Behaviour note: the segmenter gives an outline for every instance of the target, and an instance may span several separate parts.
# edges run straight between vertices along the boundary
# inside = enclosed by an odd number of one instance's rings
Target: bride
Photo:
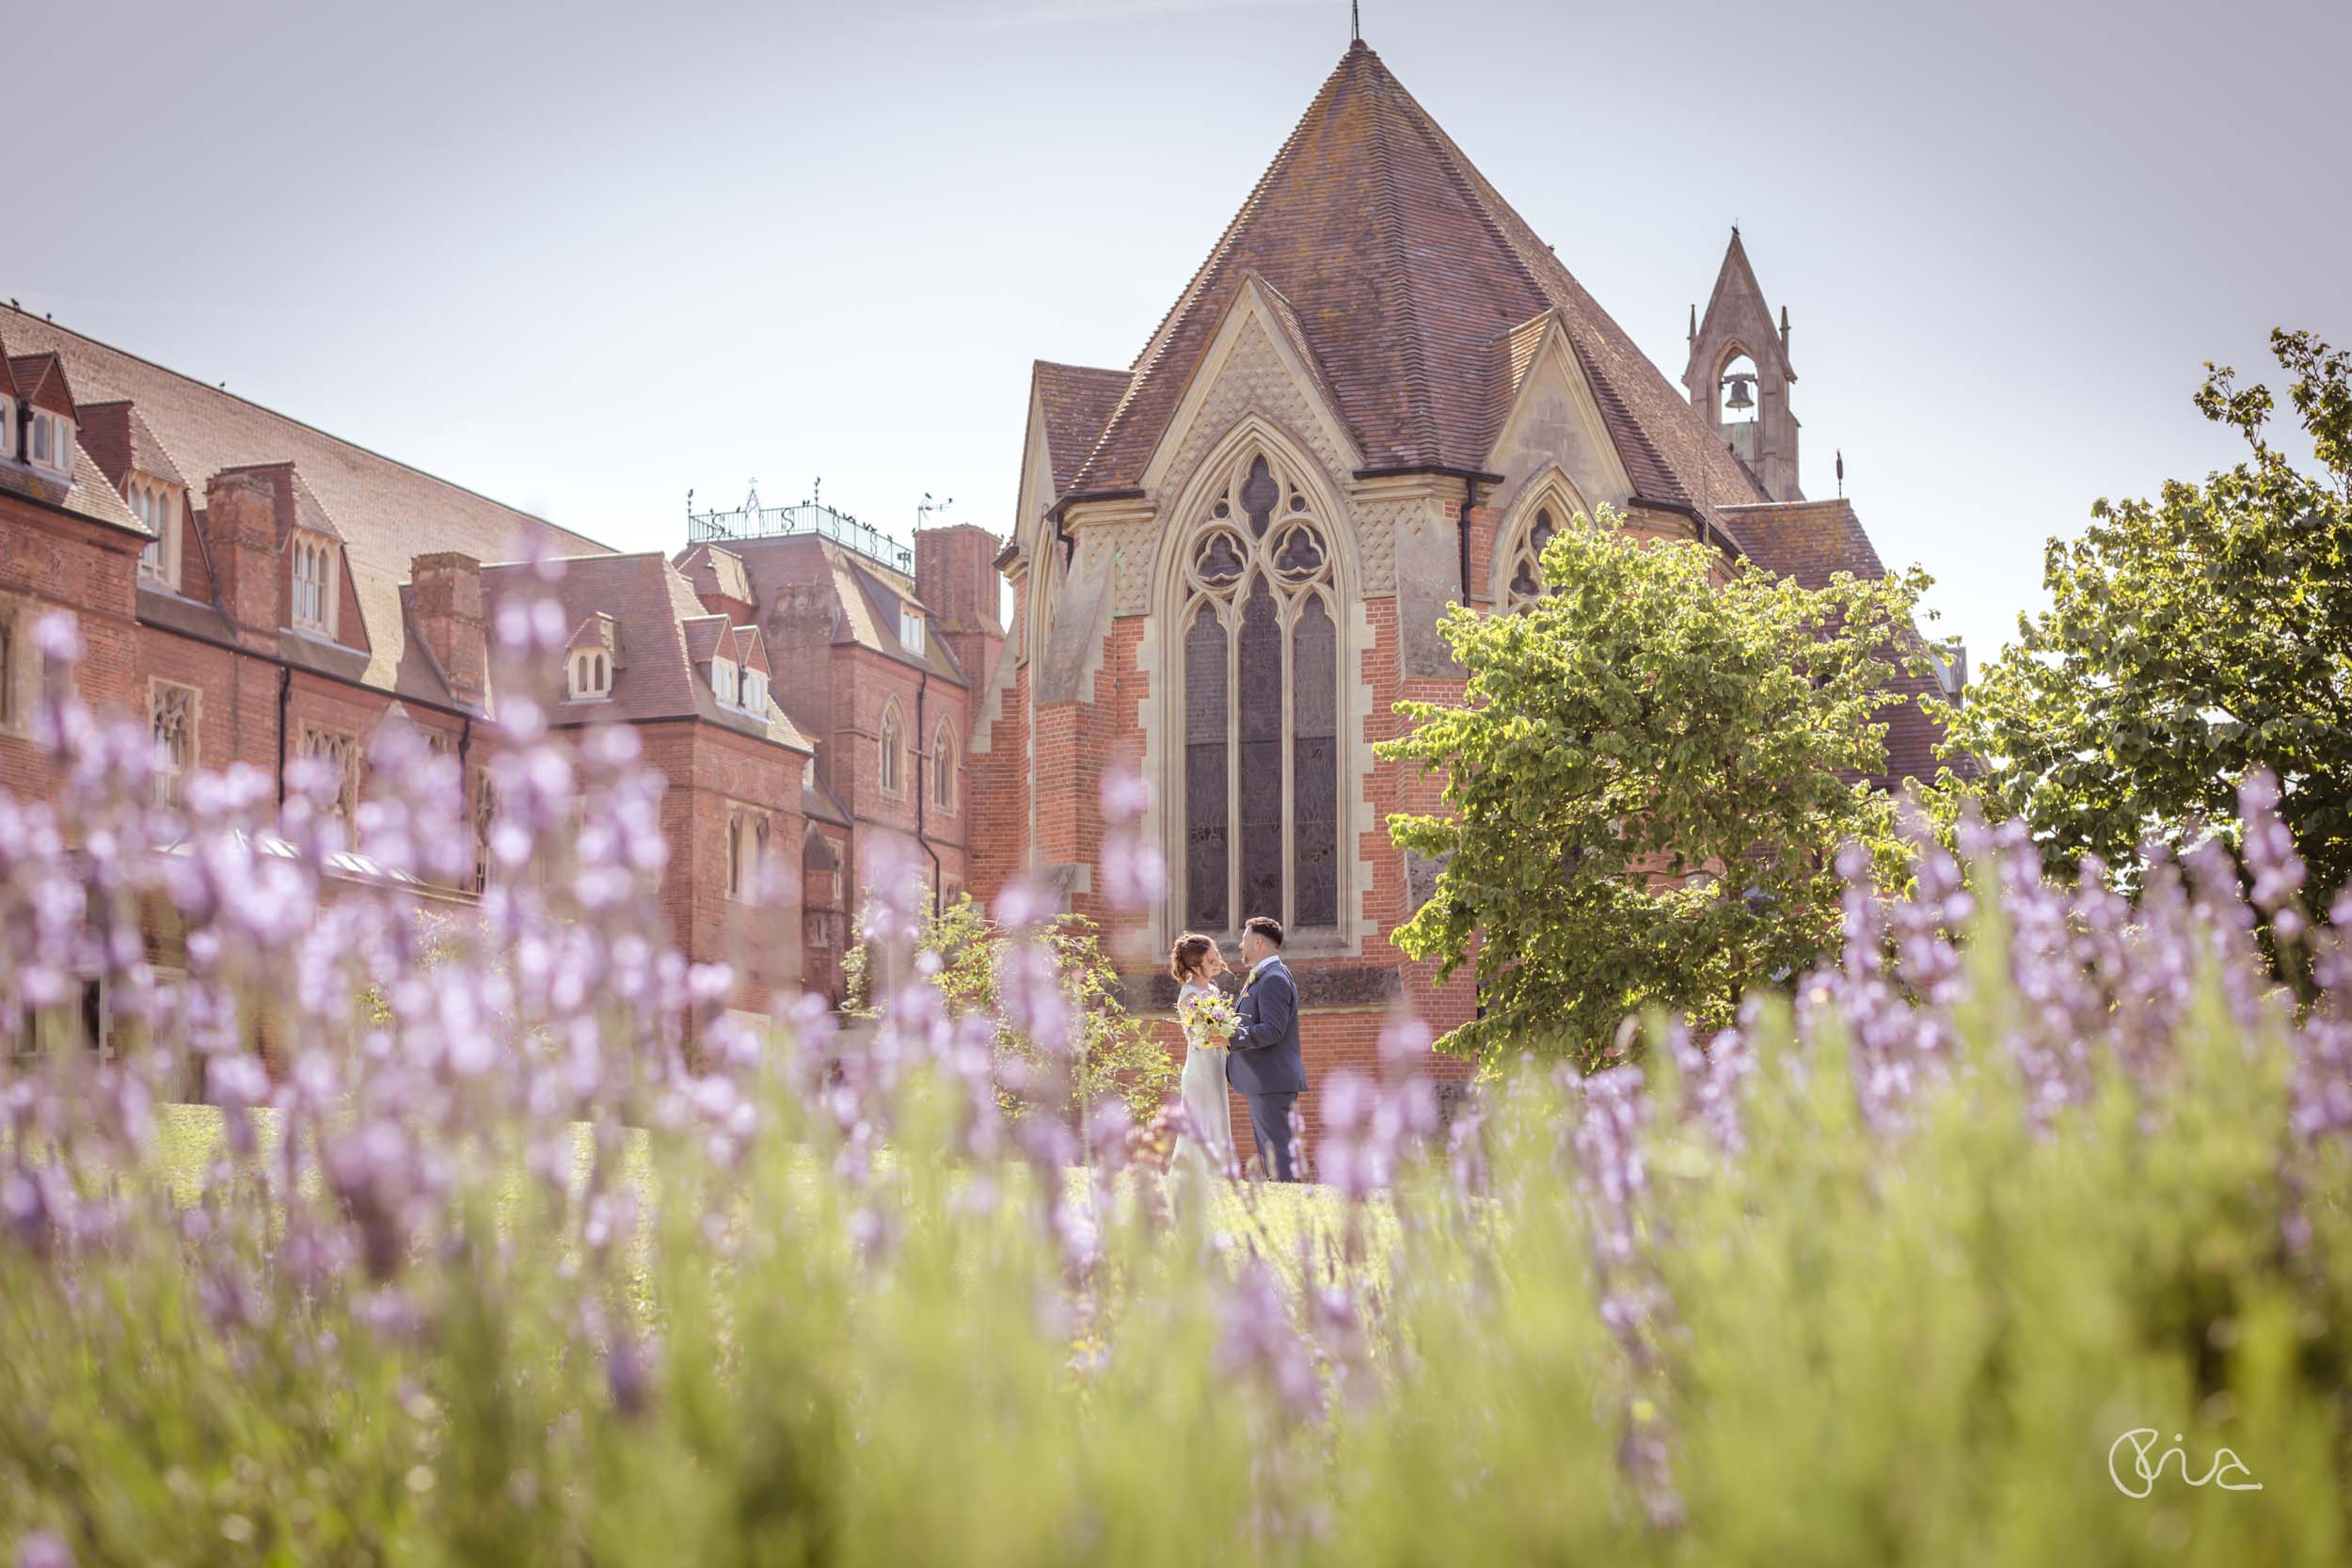
[[[1213,982],[1228,969],[1216,942],[1208,936],[1187,931],[1172,945],[1170,969],[1180,987],[1176,1010],[1187,1046],[1179,1091],[1186,1120],[1179,1140],[1185,1160],[1203,1175],[1229,1173],[1232,1168],[1232,1142],[1225,1066],[1235,1017],[1231,1004]]]

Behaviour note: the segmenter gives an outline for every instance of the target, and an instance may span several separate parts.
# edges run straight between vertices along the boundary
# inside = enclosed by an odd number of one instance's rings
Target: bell
[[[1731,388],[1726,403],[1727,408],[1738,411],[1744,411],[1754,407],[1754,400],[1750,392],[1750,384],[1754,379],[1753,375],[1741,373],[1725,377],[1725,385]]]

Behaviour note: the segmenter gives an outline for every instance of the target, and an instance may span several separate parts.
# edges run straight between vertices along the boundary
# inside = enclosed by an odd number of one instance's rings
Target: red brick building
[[[1463,685],[1435,628],[1451,603],[1501,610],[1541,589],[1535,552],[1552,529],[1608,505],[1641,537],[1691,540],[1812,583],[1882,566],[1851,506],[1800,493],[1788,320],[1773,318],[1735,232],[1677,390],[1363,45],[1354,45],[1129,369],[1035,365],[1011,541],[965,526],[917,531],[912,551],[815,502],[693,515],[677,555],[617,555],[590,540],[38,319],[0,317],[0,787],[51,788],[23,728],[41,672],[25,637],[41,606],[73,610],[91,651],[79,678],[99,705],[145,712],[174,771],[320,755],[344,769],[346,809],[366,791],[366,743],[393,718],[421,725],[464,760],[480,800],[477,722],[491,711],[485,626],[535,556],[564,558],[562,724],[628,723],[668,782],[669,913],[690,958],[735,963],[746,1009],[794,981],[838,1000],[853,915],[879,845],[896,840],[940,899],[1032,874],[1109,925],[1146,1009],[1167,1005],[1152,956],[1188,926],[1232,937],[1248,914],[1279,915],[1301,982],[1311,1076],[1377,1065],[1380,1033],[1402,1011],[1444,1030],[1477,1006],[1467,974],[1442,988],[1388,941],[1432,888],[1435,871],[1390,846],[1386,816],[1437,804],[1436,784],[1373,757],[1401,699],[1452,699]],[[1140,917],[1111,911],[1094,879],[1105,839],[1101,786],[1115,769],[1150,784],[1142,832],[1165,855],[1171,891]],[[1956,657],[1892,694],[1889,779],[1931,772],[1936,734],[1908,697],[1963,678]]]
[[[1555,526],[1610,505],[1639,536],[1688,540],[1817,582],[1836,569],[1881,570],[1847,503],[1804,501],[1797,489],[1787,325],[1774,327],[1736,233],[1703,325],[1693,309],[1689,398],[1677,391],[1367,47],[1355,43],[1128,370],[1035,366],[1014,536],[1002,558],[1018,609],[972,732],[981,889],[1025,863],[1060,885],[1073,908],[1113,919],[1091,878],[1104,837],[1099,784],[1110,768],[1138,769],[1152,787],[1143,831],[1170,866],[1170,895],[1127,927],[1136,953],[1160,953],[1186,927],[1233,939],[1248,915],[1281,917],[1300,986],[1311,1079],[1343,1064],[1376,1070],[1380,1030],[1400,1008],[1448,1029],[1477,1006],[1468,974],[1436,989],[1428,966],[1403,961],[1388,937],[1429,894],[1435,872],[1389,844],[1387,816],[1433,806],[1436,784],[1372,753],[1399,730],[1398,701],[1458,698],[1463,683],[1436,630],[1450,603],[1501,610],[1541,589],[1536,549]],[[1890,709],[1893,775],[1931,772],[1934,731],[1917,708]]]

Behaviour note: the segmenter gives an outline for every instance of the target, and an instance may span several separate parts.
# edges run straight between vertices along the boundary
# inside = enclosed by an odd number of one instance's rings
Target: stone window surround
[[[133,511],[154,531],[155,539],[142,550],[138,572],[140,579],[177,593],[181,587],[183,556],[182,489],[178,484],[135,471],[125,481],[124,499]]]
[[[1555,467],[1523,488],[1497,533],[1497,546],[1490,565],[1489,602],[1498,608],[1514,609],[1526,601],[1511,587],[1523,559],[1532,559],[1527,546],[1542,513],[1549,512],[1555,534],[1580,515],[1590,518],[1593,509]]]
[[[953,815],[958,807],[959,758],[958,742],[951,719],[943,717],[934,729],[931,745],[931,807],[944,815]]]
[[[1171,882],[1169,896],[1152,912],[1147,938],[1155,944],[1171,940],[1183,922],[1182,871],[1184,864],[1183,610],[1192,594],[1186,570],[1190,548],[1216,499],[1246,472],[1253,456],[1264,455],[1285,487],[1306,497],[1305,515],[1317,521],[1331,557],[1328,591],[1336,626],[1336,660],[1339,675],[1337,926],[1291,930],[1285,952],[1305,957],[1349,955],[1359,951],[1365,928],[1359,908],[1369,872],[1359,844],[1370,819],[1363,793],[1371,775],[1369,742],[1363,738],[1371,703],[1361,666],[1371,629],[1362,609],[1363,568],[1356,537],[1359,518],[1340,485],[1283,429],[1252,413],[1245,416],[1206,451],[1190,475],[1172,487],[1176,500],[1156,515],[1186,525],[1160,530],[1144,657],[1151,691],[1143,705],[1146,776],[1153,786],[1142,831],[1160,846]],[[1212,935],[1236,940],[1242,914],[1232,914],[1232,929]]]
[[[905,739],[905,724],[896,695],[886,701],[878,723],[876,735],[879,759],[876,779],[878,792],[886,799],[899,801],[908,799],[908,749]]]
[[[156,804],[176,807],[184,803],[184,779],[199,765],[202,695],[201,689],[158,677],[149,678],[150,721],[156,749]],[[165,732],[167,715],[178,719],[180,754],[175,760]]]
[[[288,538],[289,578],[288,623],[294,628],[332,640],[336,639],[340,594],[339,551],[333,539],[296,528]]]

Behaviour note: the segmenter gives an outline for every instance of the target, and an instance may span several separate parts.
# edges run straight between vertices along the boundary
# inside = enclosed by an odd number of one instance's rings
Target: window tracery
[[[1176,634],[1182,654],[1184,822],[1182,851],[1185,923],[1210,930],[1231,930],[1251,914],[1274,914],[1295,928],[1330,927],[1338,925],[1338,628],[1334,561],[1326,523],[1262,451],[1242,464],[1185,546]]]

